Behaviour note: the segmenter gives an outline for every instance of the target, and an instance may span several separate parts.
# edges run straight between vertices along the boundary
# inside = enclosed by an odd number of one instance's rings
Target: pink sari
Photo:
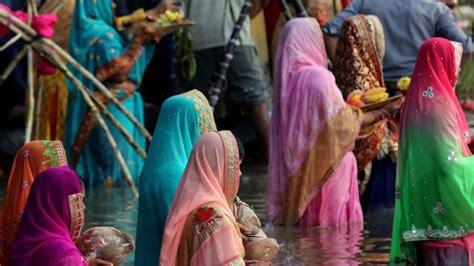
[[[292,225],[298,223],[303,226],[328,226],[346,223],[361,222],[363,218],[358,196],[356,160],[352,152],[355,140],[359,132],[362,117],[360,111],[353,109],[346,104],[332,74],[327,68],[327,59],[321,30],[315,19],[309,18],[293,19],[286,25],[281,38],[275,64],[274,103],[271,126],[269,196],[269,218],[272,223]]]
[[[240,162],[237,144],[234,136],[228,131],[207,133],[196,143],[177,191],[168,216],[162,243],[160,265],[244,265],[244,250],[239,227],[233,215],[231,208],[239,188],[240,173],[239,166]]]

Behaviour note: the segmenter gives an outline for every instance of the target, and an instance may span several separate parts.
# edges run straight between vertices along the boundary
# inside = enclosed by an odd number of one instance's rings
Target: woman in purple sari
[[[78,237],[84,223],[84,217],[83,188],[78,175],[67,167],[62,167],[47,170],[39,174],[36,178],[31,189],[24,213],[21,220],[9,259],[9,265],[23,266],[32,265],[88,265],[88,263],[74,244]]]

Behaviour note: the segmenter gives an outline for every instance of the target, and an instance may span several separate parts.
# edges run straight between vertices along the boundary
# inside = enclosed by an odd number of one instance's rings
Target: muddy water
[[[365,224],[360,226],[345,226],[338,228],[321,228],[301,229],[293,227],[289,227],[266,225],[264,229],[269,236],[277,239],[281,246],[281,250],[274,263],[278,265],[343,265],[376,264],[387,263],[390,241],[390,235],[392,219],[392,213],[381,213],[365,214]],[[127,188],[106,189],[102,187],[88,188],[86,192],[86,228],[94,226],[112,226],[135,235],[137,214],[137,201],[132,198]],[[244,166],[239,196],[246,202],[253,206],[259,216],[265,222],[266,204],[266,166]],[[0,189],[0,199],[3,199],[5,185],[3,183]],[[133,265],[133,256],[131,256],[125,265]]]

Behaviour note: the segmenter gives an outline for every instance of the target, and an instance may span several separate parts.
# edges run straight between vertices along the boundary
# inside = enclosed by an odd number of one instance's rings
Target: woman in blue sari
[[[190,154],[195,143],[202,134],[217,130],[212,111],[207,100],[203,94],[197,90],[193,90],[186,93],[174,96],[165,101],[162,107],[152,141],[141,177],[139,190],[140,194],[135,259],[135,265],[155,265],[159,263],[162,237],[168,213],[174,198],[175,193],[187,163]]]
[[[145,30],[145,23],[137,27],[130,40],[120,35],[114,27],[113,0],[83,0],[77,1],[72,22],[69,43],[69,53],[88,70],[94,74],[121,102],[139,121],[143,124],[143,104],[142,97],[136,90],[140,83],[145,69],[153,52],[153,45],[144,45],[157,37]],[[85,103],[80,93],[72,84],[68,84],[69,90],[67,121],[67,127],[65,131],[65,145],[72,162],[78,173],[86,179],[88,186],[109,181],[120,183],[122,179],[122,174],[118,163],[102,129],[96,125],[96,120]],[[102,94],[93,87],[91,82],[85,78],[72,67],[72,72],[90,89],[99,100],[108,105],[108,109],[116,119],[129,133],[141,147],[145,148],[145,139],[128,119],[113,105],[106,101]],[[134,149],[111,123],[105,119],[134,179],[140,175],[144,161]]]

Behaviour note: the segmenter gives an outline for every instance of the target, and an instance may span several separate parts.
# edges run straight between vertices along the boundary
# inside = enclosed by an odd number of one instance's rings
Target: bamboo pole
[[[93,101],[99,105],[98,107],[102,110],[104,114],[119,131],[134,148],[141,157],[145,159],[146,157],[146,153],[133,139],[133,138],[127,131],[112,115],[105,106],[97,100],[90,90],[85,90],[89,95]],[[52,56],[48,54],[49,51],[41,44],[36,42],[32,44],[38,52],[40,52],[43,57],[45,57],[52,62],[55,62],[56,59],[52,58]],[[70,78],[74,78],[77,79],[68,69],[68,73],[64,73]],[[20,30],[12,25],[8,25],[12,31]],[[31,37],[25,36],[24,37],[27,41],[31,41]],[[0,22],[2,21],[0,18]],[[82,88],[77,88],[80,89]]]
[[[16,67],[19,63],[25,56],[28,50],[28,48],[26,45],[15,57],[10,63],[0,77],[0,86],[4,85],[3,84]]]
[[[2,9],[0,9],[0,17],[3,18],[3,25],[9,25],[14,24],[15,28],[25,36],[27,36],[32,39],[37,39],[37,42],[52,49],[52,51],[59,55],[60,57],[64,59],[66,63],[70,65],[80,72],[83,76],[91,81],[97,89],[121,111],[138,129],[141,134],[149,141],[151,141],[152,137],[148,131],[145,128],[120,102],[94,75],[87,70],[60,47],[52,41],[48,39],[44,38],[39,38],[40,36],[28,25],[24,23],[16,17],[12,16],[10,17],[8,13]]]
[[[288,5],[286,1],[287,0],[280,0],[280,5],[281,11],[286,21],[288,21],[292,19],[292,16]]]
[[[20,39],[22,38],[21,34],[17,34],[16,36],[12,38],[5,44],[1,47],[0,48],[0,52],[4,51],[6,49],[12,45]]]
[[[301,2],[300,0],[293,0],[293,3],[295,7],[296,12],[298,17],[307,17],[308,15],[304,6]]]

